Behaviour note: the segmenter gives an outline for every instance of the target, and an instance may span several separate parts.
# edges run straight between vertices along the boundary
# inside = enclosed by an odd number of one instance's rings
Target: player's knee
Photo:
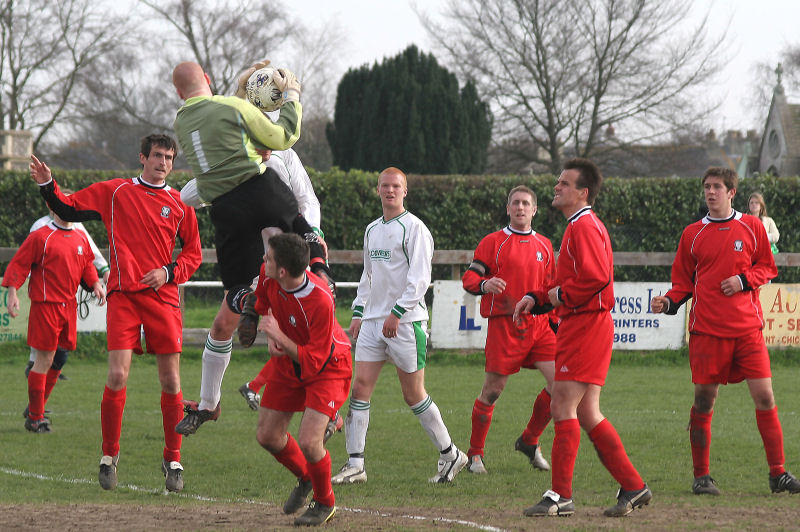
[[[712,412],[716,398],[716,394],[705,391],[701,392],[695,392],[694,406],[695,410],[704,413]]]
[[[60,371],[63,367],[67,360],[68,356],[68,352],[60,347],[56,349],[51,367],[52,369]]]
[[[499,398],[501,394],[501,390],[488,390],[482,395],[488,405],[493,405]]]

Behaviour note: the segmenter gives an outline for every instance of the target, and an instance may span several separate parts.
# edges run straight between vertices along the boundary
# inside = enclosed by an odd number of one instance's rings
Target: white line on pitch
[[[381,517],[396,517],[421,521],[428,520],[436,522],[466,526],[489,532],[503,532],[503,529],[464,520],[441,517],[429,517],[403,514],[397,515],[373,510],[344,507],[336,507],[342,511],[374,515]],[[150,489],[128,484],[119,484],[118,487],[133,491],[154,494],[166,494],[179,497],[206,502],[225,503],[240,503],[267,506],[275,506],[274,504],[250,499],[224,499],[185,493],[171,493],[165,490]],[[53,477],[0,466],[0,471],[9,475],[40,480],[63,482],[69,484],[76,484],[95,485],[95,481],[86,479],[73,479],[62,477]]]

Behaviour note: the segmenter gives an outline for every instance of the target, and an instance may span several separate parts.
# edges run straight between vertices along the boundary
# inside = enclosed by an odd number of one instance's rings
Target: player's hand
[[[262,157],[262,162],[268,161],[271,155],[272,151],[271,149],[265,149],[263,150],[259,149],[254,150]]]
[[[93,292],[98,301],[98,306],[103,306],[106,301],[106,292],[103,284],[99,279],[93,286]]]
[[[721,290],[725,296],[731,296],[743,290],[741,282],[738,276],[731,276],[721,282]]]
[[[44,184],[48,182],[52,179],[52,175],[50,169],[44,162],[39,160],[33,153],[31,156],[30,170],[32,179],[39,184]]]
[[[524,314],[529,314],[535,303],[534,299],[530,297],[523,297],[516,305],[512,317],[512,321],[516,323],[520,318]]]
[[[651,309],[653,313],[661,313],[666,312],[669,308],[669,301],[667,297],[659,295],[654,297],[651,301]]]
[[[382,330],[382,334],[387,338],[393,338],[397,336],[397,332],[400,318],[391,312],[388,317],[385,319]]]
[[[108,270],[103,274],[102,278],[103,284],[107,286],[108,282],[110,275],[110,270]]]
[[[548,291],[548,297],[553,307],[557,307],[564,303],[558,298],[559,286],[553,288]]]
[[[270,65],[270,60],[263,60],[258,62],[257,62],[243,72],[239,77],[237,81],[237,89],[234,95],[240,98],[246,99],[246,84],[249,78],[255,71]]]
[[[349,327],[348,331],[350,335],[353,340],[357,339],[360,332],[362,321],[360,318],[353,318]]]
[[[282,356],[286,354],[283,348],[279,345],[270,337],[268,340],[268,349],[271,356]]]
[[[146,273],[140,282],[156,290],[160,289],[166,282],[167,278],[167,272],[162,268],[158,268],[150,271]]]
[[[276,86],[283,94],[285,101],[292,101],[299,102],[301,90],[301,84],[294,74],[287,69],[277,69],[273,75],[273,80]]]
[[[267,315],[263,317],[259,324],[258,329],[259,331],[263,332],[269,336],[270,341],[276,341],[276,340],[281,332],[277,320],[274,318],[271,307],[268,311]]]
[[[483,291],[486,293],[497,294],[501,294],[505,289],[507,284],[506,281],[498,277],[494,277],[489,279],[483,283]]]
[[[14,318],[18,316],[19,309],[20,307],[20,303],[17,295],[16,290],[9,289],[7,299],[7,306],[10,316]]]

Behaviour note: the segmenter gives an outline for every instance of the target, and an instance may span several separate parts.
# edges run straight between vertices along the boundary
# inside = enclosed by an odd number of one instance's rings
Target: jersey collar
[[[568,218],[567,222],[570,223],[575,221],[579,218],[590,213],[592,211],[592,207],[590,206],[585,206]]]
[[[702,220],[704,224],[713,223],[722,223],[727,222],[733,220],[738,220],[742,218],[742,213],[734,209],[731,214],[727,217],[723,218],[713,218],[708,215],[705,216]]]
[[[143,180],[141,174],[133,179],[134,184],[138,184],[154,190],[169,190],[169,187],[166,182],[160,186],[153,185]]]
[[[518,235],[522,235],[525,236],[534,234],[534,231],[531,229],[527,231],[518,231],[514,229],[509,225],[502,230],[508,235],[514,234]]]

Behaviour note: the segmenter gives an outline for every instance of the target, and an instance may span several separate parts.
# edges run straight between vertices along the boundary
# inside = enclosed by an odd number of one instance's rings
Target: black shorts
[[[262,229],[269,227],[277,227],[286,232],[305,232],[306,228],[310,233],[311,227],[299,214],[298,206],[295,196],[274,170],[268,168],[264,173],[253,177],[212,201],[210,216],[215,228],[215,244],[222,282],[226,290],[238,285],[249,285],[258,274],[264,253],[264,246],[261,233]]]

